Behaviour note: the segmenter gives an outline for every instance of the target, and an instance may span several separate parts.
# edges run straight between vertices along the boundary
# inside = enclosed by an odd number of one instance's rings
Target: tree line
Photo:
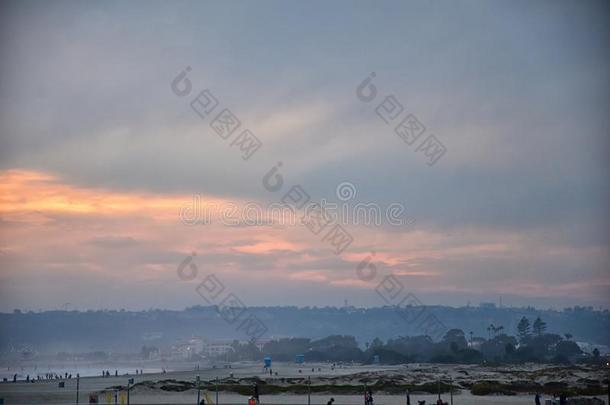
[[[546,332],[546,323],[539,317],[532,322],[524,316],[517,325],[516,335],[507,335],[503,326],[489,324],[487,337],[474,336],[473,332],[466,333],[461,329],[449,329],[440,341],[435,342],[428,336],[402,336],[384,341],[376,338],[361,347],[353,336],[343,335],[334,335],[316,340],[305,338],[284,338],[268,342],[260,349],[253,343],[245,343],[233,342],[233,351],[222,356],[231,361],[262,359],[266,355],[277,361],[294,361],[296,355],[304,355],[306,361],[350,362],[367,363],[400,364],[412,362],[461,363],[522,363],[526,362],[563,363],[574,363],[578,362],[601,363],[602,359],[597,348],[590,353],[584,353],[569,333],[562,335]]]

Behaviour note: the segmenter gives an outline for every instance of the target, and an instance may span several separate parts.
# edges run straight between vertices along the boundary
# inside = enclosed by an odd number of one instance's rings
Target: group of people
[[[371,389],[367,389],[365,390],[364,399],[364,405],[374,405],[374,401],[372,391]]]
[[[110,371],[108,370],[103,370],[102,373],[102,377],[110,377],[111,375]],[[136,369],[135,372],[136,375],[143,375],[143,370],[141,369]],[[114,375],[116,377],[118,377],[118,370],[115,370]],[[165,373],[165,369],[163,369],[163,373]],[[125,374],[128,375],[128,374],[129,373]]]
[[[28,373],[25,380],[26,382],[30,382],[57,379],[55,380],[64,379],[72,379],[72,374],[66,372],[65,375],[58,374],[54,373],[45,373],[44,376],[38,375],[35,377],[31,377]],[[18,378],[18,374],[14,374],[12,380],[13,382],[17,382]],[[7,378],[4,378],[4,382],[7,382]]]

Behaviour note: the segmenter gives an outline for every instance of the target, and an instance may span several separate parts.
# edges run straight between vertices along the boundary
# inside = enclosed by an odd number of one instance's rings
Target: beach
[[[468,388],[477,383],[493,381],[507,387],[518,387],[526,381],[544,386],[571,387],[587,387],[608,378],[607,370],[592,367],[541,365],[497,366],[430,364],[413,364],[392,366],[376,365],[334,365],[323,363],[296,364],[292,363],[272,363],[272,376],[260,363],[244,362],[239,363],[211,365],[189,370],[146,373],[142,375],[133,373],[107,377],[95,376],[79,378],[79,403],[88,403],[91,394],[98,398],[99,403],[114,403],[115,394],[118,403],[126,399],[126,387],[128,380],[133,378],[130,393],[130,404],[143,404],[196,403],[197,393],[195,379],[200,376],[201,398],[208,397],[215,404],[216,384],[220,386],[218,396],[220,404],[245,404],[255,381],[259,384],[262,404],[307,404],[307,383],[311,382],[311,404],[325,404],[333,396],[336,405],[361,404],[364,386],[374,387],[375,404],[397,405],[406,403],[405,392],[396,392],[403,383],[426,388],[427,392],[415,390],[411,392],[411,404],[424,400],[429,404],[435,402],[438,396],[434,389],[439,380],[444,384],[451,383],[454,387],[453,404],[503,404],[512,405],[533,403],[533,392],[516,392],[512,395],[473,395]],[[76,403],[76,378],[70,379],[46,380],[32,382],[4,382],[0,384],[0,398],[4,398],[6,404],[67,404]],[[451,393],[443,388],[442,397],[449,404]],[[59,382],[64,382],[64,388],[59,387]]]

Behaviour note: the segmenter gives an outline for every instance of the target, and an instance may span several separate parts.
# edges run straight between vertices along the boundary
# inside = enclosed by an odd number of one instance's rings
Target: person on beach
[[[327,403],[327,405],[333,405],[334,401],[335,401],[334,398],[331,398]]]
[[[541,399],[539,393],[536,393],[535,396],[535,405],[541,405]]]
[[[410,397],[410,393],[408,389],[406,392],[406,405],[411,405]]]

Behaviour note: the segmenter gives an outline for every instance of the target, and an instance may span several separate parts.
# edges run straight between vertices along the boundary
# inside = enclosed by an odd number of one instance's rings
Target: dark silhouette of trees
[[[507,354],[507,346],[509,345],[514,348],[517,344],[517,340],[513,337],[505,334],[501,334],[483,343],[480,348],[480,351],[484,357],[492,361],[499,362],[504,360]]]
[[[540,336],[545,333],[547,326],[545,322],[539,317],[537,317],[533,324],[533,331],[535,335]]]
[[[517,328],[519,340],[521,342],[525,342],[530,336],[530,324],[529,320],[525,317],[522,317],[519,323],[518,324]]]
[[[265,356],[270,356],[277,361],[294,361],[297,355],[304,355],[306,361],[347,362],[372,363],[378,359],[383,364],[402,364],[412,362],[473,363],[491,362],[496,363],[545,362],[564,363],[581,361],[600,362],[599,350],[586,357],[576,343],[557,334],[543,333],[539,335],[525,335],[527,327],[523,325],[519,330],[524,333],[518,345],[518,338],[500,332],[502,327],[494,327],[496,334],[493,338],[487,340],[477,337],[472,338],[477,344],[469,347],[464,331],[456,328],[448,330],[440,341],[435,342],[428,336],[403,336],[385,341],[375,337],[364,351],[353,336],[345,335],[333,335],[317,340],[305,338],[284,338],[267,342],[260,351],[253,342],[234,341],[230,352],[219,357],[230,361],[253,360],[261,360]],[[148,350],[155,349],[144,346],[141,350],[143,357]]]
[[[565,357],[567,359],[573,359],[574,357],[582,354],[582,351],[578,345],[574,341],[564,340],[566,341],[561,341],[556,344],[555,351],[557,356]]]
[[[490,339],[495,337],[505,328],[502,326],[495,326],[493,323],[489,325],[487,329],[488,330],[488,334]]]
[[[457,350],[461,350],[467,348],[468,344],[466,340],[464,332],[460,329],[452,329],[448,330],[441,341],[451,346],[452,344]]]

